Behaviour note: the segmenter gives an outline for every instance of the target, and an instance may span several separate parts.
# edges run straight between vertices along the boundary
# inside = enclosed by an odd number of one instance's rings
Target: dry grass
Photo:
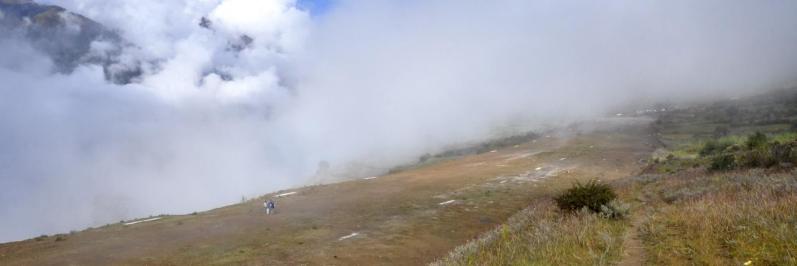
[[[439,260],[431,265],[607,265],[616,263],[620,258],[623,234],[627,225],[626,221],[604,219],[593,213],[585,211],[574,214],[561,213],[551,201],[544,201],[535,204],[511,217],[505,224],[454,250],[446,258]]]
[[[647,175],[619,181],[614,184],[623,200],[637,199],[636,210],[642,219],[637,228],[632,229],[630,221],[604,219],[595,214],[584,212],[571,215],[560,212],[551,201],[539,201],[513,216],[503,225],[452,251],[446,258],[439,260],[431,265],[611,265],[619,262],[623,251],[623,238],[626,230],[637,230],[643,242],[646,254],[641,261],[655,265],[739,265],[749,262],[753,265],[797,265],[797,172],[768,172],[757,170],[719,174],[708,174],[704,171],[694,170],[672,175]]]
[[[645,220],[639,230],[646,247],[649,263],[660,265],[739,265],[749,261],[754,265],[797,265],[797,175],[793,173],[767,174],[761,171],[705,176],[701,175],[657,176],[639,178],[638,197],[647,202],[648,208]]]
[[[649,171],[661,174],[641,176],[630,182],[632,195],[642,206],[637,212],[644,212],[638,231],[645,246],[647,263],[657,265],[797,265],[797,172],[786,173],[782,170],[750,170],[721,173],[706,173],[705,169],[711,164],[711,156],[699,156],[707,141],[716,139],[712,130],[720,126],[728,126],[730,135],[716,140],[719,144],[744,146],[747,137],[754,132],[765,132],[773,142],[788,143],[797,139],[797,133],[783,122],[794,123],[795,102],[781,99],[791,99],[777,93],[773,93],[746,100],[715,104],[710,106],[680,110],[664,114],[656,123],[659,137],[673,157],[654,165]],[[773,114],[772,109],[788,110],[782,113]],[[731,113],[730,109],[744,111]],[[744,167],[753,167],[757,165],[740,165]],[[794,91],[784,92],[793,96]]]

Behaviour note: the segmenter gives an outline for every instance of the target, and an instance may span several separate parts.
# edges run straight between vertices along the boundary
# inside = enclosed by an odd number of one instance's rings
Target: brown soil
[[[642,240],[640,238],[638,231],[640,226],[642,222],[642,218],[638,217],[632,217],[631,228],[628,228],[623,244],[624,255],[622,261],[617,265],[622,266],[634,266],[643,265],[645,262],[645,252]]]

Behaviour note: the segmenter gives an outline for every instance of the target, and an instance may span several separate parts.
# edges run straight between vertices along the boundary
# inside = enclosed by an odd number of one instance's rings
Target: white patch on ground
[[[568,158],[563,158],[565,157],[561,158],[558,160],[563,161],[567,159]]]
[[[516,153],[506,156],[506,161],[512,161],[522,159],[536,155],[542,152],[529,152],[527,153]]]
[[[142,220],[126,223],[123,225],[133,225],[141,223],[149,222],[159,220],[163,218],[159,217],[155,217],[157,218],[153,218]]]
[[[368,177],[362,179],[364,180],[372,180],[378,178],[374,176],[372,177]]]
[[[296,192],[287,192],[289,193],[285,193],[277,195],[276,196],[277,198],[290,196],[298,193]]]
[[[447,205],[455,202],[457,200],[450,200],[448,201],[447,201],[439,203],[439,205]]]
[[[504,180],[499,183],[502,184],[509,182],[508,181],[508,180]]]
[[[499,152],[497,150],[494,150],[490,151],[490,153],[494,153]]]
[[[355,232],[353,233],[339,238],[338,241],[340,241],[355,237],[359,235],[359,233]]]
[[[540,181],[547,178],[557,176],[561,173],[566,173],[570,169],[562,169],[554,167],[538,167],[532,171],[526,171],[525,173],[515,176],[504,176],[499,178],[502,179],[513,180],[520,181],[526,181],[535,182]]]
[[[467,167],[477,167],[485,165],[485,163],[483,162],[479,162],[475,163],[472,163],[467,165]]]

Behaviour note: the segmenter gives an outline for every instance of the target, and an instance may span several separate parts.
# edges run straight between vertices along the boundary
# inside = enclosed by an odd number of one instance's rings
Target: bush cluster
[[[716,155],[712,160],[709,168],[712,170],[717,170],[721,171],[730,170],[734,169],[736,167],[735,156],[732,154],[723,154],[719,155]]]
[[[605,208],[611,218],[622,216],[627,212],[627,208],[618,204],[609,204],[617,198],[616,192],[607,184],[602,183],[597,180],[591,180],[585,183],[577,182],[570,188],[560,195],[555,198],[558,207],[562,210],[573,212],[583,209],[587,209],[596,213],[601,213]]]
[[[706,142],[701,150],[700,149],[699,155],[704,157],[709,156],[715,155],[724,151],[733,144],[729,142],[722,142],[714,140],[709,140],[711,141]]]
[[[759,131],[745,139],[743,147],[729,143],[725,143],[714,141],[707,142],[700,151],[701,156],[710,158],[709,170],[724,171],[739,168],[764,168],[797,163],[797,141],[792,141],[785,143],[781,143],[778,141],[772,141],[764,134]]]
[[[745,143],[745,145],[748,149],[752,150],[753,149],[758,149],[764,147],[767,143],[768,139],[766,135],[763,133],[759,132],[755,132],[754,134],[748,137]]]

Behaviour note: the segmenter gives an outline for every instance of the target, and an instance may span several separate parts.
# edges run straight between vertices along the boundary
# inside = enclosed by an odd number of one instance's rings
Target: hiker
[[[269,200],[265,202],[264,203],[266,210],[266,214],[270,215],[270,214],[274,212],[275,207],[275,203],[271,200]]]

